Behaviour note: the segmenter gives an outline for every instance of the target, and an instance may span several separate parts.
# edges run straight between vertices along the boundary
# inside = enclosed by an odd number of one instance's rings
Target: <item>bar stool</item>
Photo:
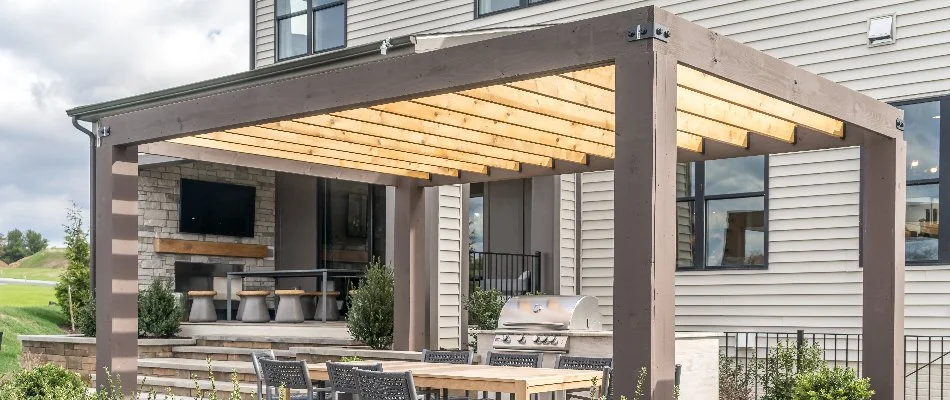
[[[303,311],[302,311],[300,298],[305,292],[302,290],[276,290],[275,292],[279,298],[275,319],[275,322],[284,323],[300,323],[304,321]]]
[[[247,323],[260,323],[269,322],[270,317],[265,299],[272,292],[264,290],[256,290],[254,291],[240,291],[236,294],[241,297],[238,313],[238,319]]]
[[[315,315],[316,309],[315,307],[316,297],[319,296],[320,292],[305,292],[301,297],[301,304],[302,310],[305,320],[313,320]]]
[[[326,293],[327,301],[327,312],[326,321],[334,321],[339,319],[339,311],[336,299],[341,293],[337,291],[331,291]],[[316,297],[316,310],[314,316],[314,320],[323,320],[323,309],[324,311],[322,292],[314,292]]]
[[[216,322],[217,318],[214,306],[213,300],[217,293],[216,291],[190,291],[186,294],[193,299],[192,305],[189,316],[189,322]]]

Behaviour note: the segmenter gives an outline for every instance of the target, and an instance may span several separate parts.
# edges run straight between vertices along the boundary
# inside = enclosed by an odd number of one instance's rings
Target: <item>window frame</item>
[[[543,0],[534,2],[530,2],[530,0],[519,0],[519,5],[513,7],[500,10],[493,11],[486,13],[480,13],[480,5],[483,0],[474,0],[474,11],[475,19],[491,16],[508,12],[516,10],[524,9],[530,7],[553,2],[558,0]]]
[[[938,107],[941,115],[938,135],[940,139],[938,161],[938,167],[941,174],[936,178],[906,180],[906,186],[907,190],[912,186],[938,184],[937,192],[940,199],[950,199],[950,177],[945,177],[945,173],[950,170],[950,118],[943,118],[950,115],[950,95],[945,96],[931,97],[889,103],[896,107],[932,102],[939,102]],[[945,265],[950,263],[950,238],[938,234],[937,241],[937,260],[907,260],[905,255],[905,265],[912,266],[928,266]],[[950,217],[950,211],[941,206],[938,212],[938,219],[939,223]]]
[[[769,198],[768,194],[769,184],[769,155],[763,155],[763,187],[761,191],[709,195],[705,195],[706,162],[693,162],[694,172],[692,195],[688,196],[677,196],[676,200],[677,204],[684,202],[693,202],[693,265],[688,267],[676,265],[676,271],[704,271],[709,270],[713,271],[730,270],[757,270],[768,269],[769,259]],[[763,200],[764,250],[762,265],[729,265],[711,266],[707,265],[706,240],[706,213],[708,201],[752,198],[761,197]]]
[[[309,56],[346,48],[348,40],[348,23],[347,0],[337,0],[330,3],[314,6],[314,0],[307,0],[307,7],[303,10],[283,15],[277,15],[277,2],[280,0],[274,0],[274,54],[275,62],[283,62]],[[314,30],[314,16],[316,12],[338,6],[343,6],[343,45],[316,51],[314,44],[316,37]],[[281,58],[280,55],[280,36],[279,27],[282,20],[293,18],[302,15],[307,15],[307,50],[302,54]]]

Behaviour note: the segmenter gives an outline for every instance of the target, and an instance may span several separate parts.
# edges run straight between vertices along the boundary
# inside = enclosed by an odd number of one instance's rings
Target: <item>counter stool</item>
[[[216,322],[217,318],[213,301],[217,293],[216,291],[190,291],[186,294],[193,299],[192,305],[189,316],[189,322]]]
[[[302,311],[300,298],[305,292],[302,290],[276,290],[275,292],[279,299],[275,318],[275,322],[284,323],[300,323],[304,321],[304,316]]]
[[[313,320],[315,315],[316,309],[315,307],[316,297],[320,295],[320,292],[305,292],[301,297],[301,305],[303,314],[305,320]]]
[[[262,290],[255,291],[240,291],[236,294],[241,297],[238,313],[238,320],[248,323],[260,323],[269,322],[270,317],[265,299],[272,293],[270,291]]]
[[[337,291],[331,291],[326,294],[328,304],[327,305],[327,312],[326,321],[334,321],[339,319],[339,311],[336,299],[341,293]],[[314,316],[315,320],[323,320],[323,301],[322,292],[314,292],[316,297],[316,308]]]

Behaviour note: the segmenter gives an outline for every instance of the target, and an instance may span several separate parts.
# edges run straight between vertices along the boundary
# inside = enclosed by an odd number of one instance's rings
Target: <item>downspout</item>
[[[96,282],[96,264],[95,260],[96,226],[96,192],[95,188],[96,174],[96,167],[95,156],[97,140],[97,135],[92,131],[79,124],[77,117],[72,117],[72,124],[76,129],[84,133],[89,137],[90,141],[89,150],[90,168],[90,219],[89,223],[90,229],[90,285],[91,293],[95,294]]]

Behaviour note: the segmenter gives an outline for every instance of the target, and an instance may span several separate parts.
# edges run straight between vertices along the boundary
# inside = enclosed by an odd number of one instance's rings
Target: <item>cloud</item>
[[[88,210],[88,138],[73,128],[64,112],[67,108],[129,96],[247,70],[248,61],[248,3],[231,0],[168,0],[158,1],[88,0],[80,2],[63,0],[0,1],[0,84],[0,232],[15,228],[39,230],[54,243],[61,242],[66,207],[73,201]]]

